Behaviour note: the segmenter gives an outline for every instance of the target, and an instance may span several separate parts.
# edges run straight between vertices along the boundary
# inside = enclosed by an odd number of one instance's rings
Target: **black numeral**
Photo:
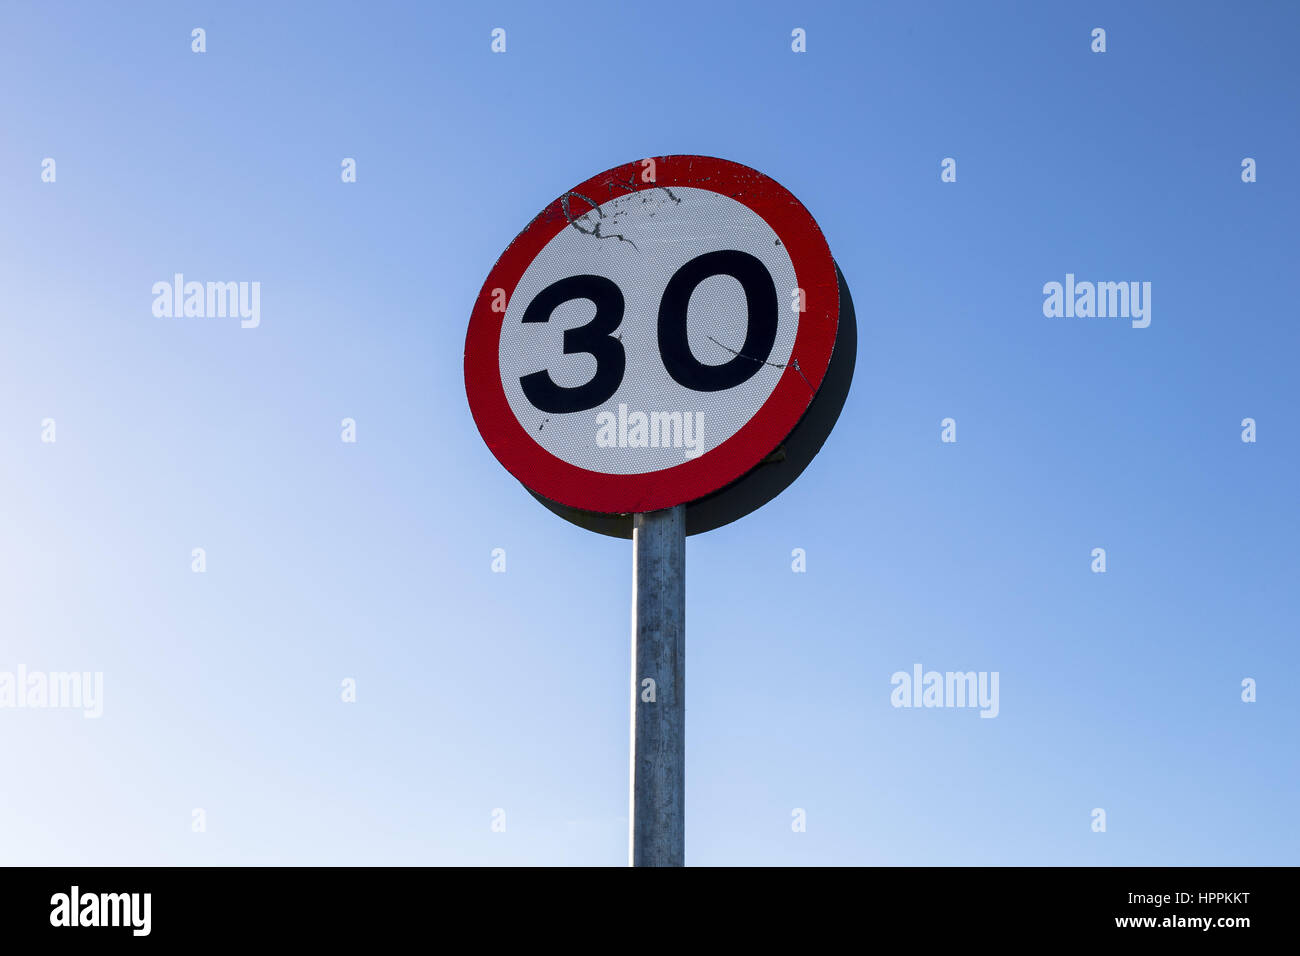
[[[658,317],[658,344],[666,370],[673,379],[684,387],[703,392],[721,391],[738,386],[756,374],[772,352],[778,328],[778,300],[772,277],[761,261],[752,255],[736,250],[722,250],[701,255],[684,264],[671,278],[662,297]],[[701,281],[716,275],[732,276],[742,285],[747,305],[747,328],[744,342],[733,359],[718,365],[707,365],[699,362],[690,349],[687,331],[688,306],[692,294]]]
[[[525,310],[522,322],[548,322],[557,306],[574,299],[588,299],[597,306],[593,320],[582,326],[565,330],[563,337],[563,354],[592,354],[597,362],[596,372],[589,382],[577,387],[557,386],[546,369],[521,377],[520,383],[527,400],[539,410],[550,413],[569,413],[587,410],[605,403],[618,389],[625,373],[626,355],[621,341],[613,337],[624,316],[624,297],[616,284],[607,278],[594,275],[579,275],[557,281],[538,294]]]

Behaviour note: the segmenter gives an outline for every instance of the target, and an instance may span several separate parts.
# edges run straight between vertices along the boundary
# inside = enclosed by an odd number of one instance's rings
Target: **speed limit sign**
[[[793,481],[819,450],[843,407],[854,368],[857,329],[847,286],[812,215],[784,187],[753,169],[721,159],[680,154],[634,161],[592,177],[551,202],[513,241],[490,272],[474,306],[465,346],[466,394],[479,431],[498,460],[545,506],[584,528],[633,540],[631,728],[629,862],[635,866],[678,866],[685,862],[685,537],[730,522],[767,502]]]
[[[505,468],[546,505],[581,526],[630,538],[632,514],[685,505],[687,533],[706,531],[755,509],[790,483],[818,451],[841,409],[853,370],[856,334],[849,294],[820,229],[802,203],[775,181],[741,164],[704,156],[676,155],[635,161],[594,176],[555,199],[524,228],[491,270],[473,309],[465,346],[465,379],[470,408],[484,441]]]

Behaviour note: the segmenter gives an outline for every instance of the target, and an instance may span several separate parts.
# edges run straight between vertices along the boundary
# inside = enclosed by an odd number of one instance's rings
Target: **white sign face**
[[[523,274],[510,301],[501,330],[499,363],[506,397],[519,424],[549,453],[577,467],[613,474],[640,474],[666,469],[714,449],[735,434],[772,393],[788,363],[799,323],[794,266],[774,230],[752,209],[722,194],[692,187],[646,190],[614,198],[579,216],[549,241]],[[682,267],[704,255],[738,249],[759,260],[775,296],[775,336],[766,356],[743,360],[747,379],[719,391],[701,391],[674,381],[661,360],[658,341],[659,306],[670,280]],[[532,404],[521,383],[543,369],[561,389],[577,389],[597,377],[598,358],[591,352],[565,353],[565,331],[588,329],[596,318],[597,304],[586,297],[559,302],[546,322],[523,322],[525,312],[555,278],[586,274],[606,279],[622,292],[623,315],[615,333],[625,355],[625,369],[614,391],[597,404],[600,392],[581,402],[589,407],[559,415]],[[738,361],[751,324],[745,288],[735,276],[721,271],[702,279],[690,293],[685,314],[686,341],[691,356],[710,370]],[[604,239],[591,234],[598,225]]]
[[[796,427],[824,378],[836,338],[839,309],[837,275],[825,241],[808,212],[780,185],[745,166],[705,157],[676,156],[638,162],[603,173],[560,197],[530,224],[497,263],[479,296],[466,341],[466,380],[471,409],[487,444],[507,468],[536,494],[569,507],[612,514],[654,510],[701,499],[734,481],[758,465]]]

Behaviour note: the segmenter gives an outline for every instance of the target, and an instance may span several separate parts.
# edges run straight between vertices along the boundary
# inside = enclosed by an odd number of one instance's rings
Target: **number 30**
[[[778,326],[778,299],[771,274],[758,258],[738,250],[721,250],[696,256],[678,269],[669,280],[660,301],[657,328],[658,347],[667,373],[679,384],[694,391],[711,392],[734,388],[754,376],[774,348]],[[597,370],[589,382],[577,387],[559,387],[545,369],[521,377],[520,385],[530,404],[547,413],[572,413],[601,406],[619,390],[626,368],[626,355],[622,342],[613,336],[624,316],[625,302],[620,288],[606,277],[586,274],[564,278],[546,287],[528,305],[521,320],[525,323],[547,322],[558,306],[573,299],[587,299],[596,305],[595,315],[589,323],[563,332],[563,354],[591,354],[597,361]],[[687,331],[687,312],[691,295],[703,280],[717,275],[731,276],[741,284],[747,303],[747,328],[744,342],[730,361],[717,365],[702,364],[690,350]]]

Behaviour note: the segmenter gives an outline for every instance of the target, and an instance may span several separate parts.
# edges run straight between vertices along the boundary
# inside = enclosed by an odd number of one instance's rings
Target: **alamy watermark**
[[[687,458],[697,458],[704,449],[703,416],[701,412],[629,412],[627,404],[619,403],[617,416],[611,411],[602,411],[596,417],[597,430],[596,445],[601,448],[681,448]]]
[[[57,672],[29,671],[25,665],[19,664],[16,672],[0,671],[0,709],[81,709],[84,717],[90,719],[101,717],[103,712],[103,672]]]
[[[49,920],[51,926],[72,928],[81,927],[116,927],[129,928],[135,937],[148,936],[151,931],[151,893],[106,893],[82,892],[78,885],[72,885],[68,893],[56,893],[50,899],[51,910]]]
[[[999,672],[924,672],[921,664],[915,663],[910,674],[900,670],[891,676],[891,705],[896,708],[980,707],[980,718],[996,718],[999,712]]]
[[[1043,313],[1045,317],[1090,318],[1131,318],[1132,328],[1147,328],[1151,321],[1151,282],[1106,282],[1076,281],[1074,273],[1066,273],[1064,284],[1054,281],[1047,282],[1042,289],[1044,296]]]
[[[153,284],[151,293],[155,296],[152,307],[153,316],[161,318],[212,318],[239,317],[241,328],[257,328],[260,323],[260,282],[211,282],[185,281],[183,273],[176,273],[171,282],[160,281]]]

